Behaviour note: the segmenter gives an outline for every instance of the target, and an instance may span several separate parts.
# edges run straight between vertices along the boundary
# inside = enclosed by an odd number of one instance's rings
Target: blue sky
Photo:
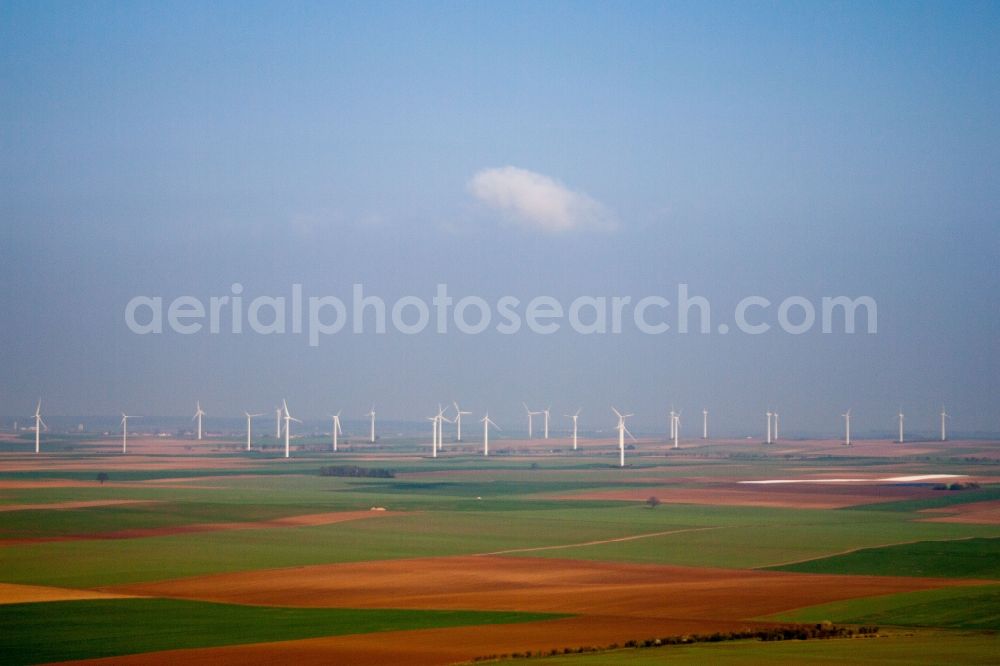
[[[694,413],[707,405],[723,430],[751,430],[768,404],[782,412],[786,432],[837,432],[843,410],[853,406],[857,430],[888,430],[901,402],[914,429],[932,429],[941,403],[948,403],[956,429],[999,431],[1000,237],[1000,7],[995,3],[402,3],[201,3],[0,3],[0,342],[6,367],[0,383],[0,414],[29,413],[40,394],[52,414],[188,413],[197,399],[216,416],[266,410],[285,396],[301,417],[366,411],[373,400],[387,416],[416,420],[451,398],[518,424],[521,399],[565,412],[584,406],[581,422],[602,427],[612,403],[635,412],[638,428],[657,428],[671,402]],[[310,293],[348,296],[354,282],[390,300],[411,293],[429,300],[439,282],[459,296],[675,295],[680,281],[707,298],[720,319],[744,296],[872,295],[880,306],[878,335],[575,335],[337,335],[311,349],[300,336],[135,336],[123,325],[123,307],[135,295],[225,295],[236,281],[251,294],[285,295],[296,282]],[[484,170],[510,166],[537,174],[600,206],[615,226],[546,233],[524,209],[504,209],[469,185]]]

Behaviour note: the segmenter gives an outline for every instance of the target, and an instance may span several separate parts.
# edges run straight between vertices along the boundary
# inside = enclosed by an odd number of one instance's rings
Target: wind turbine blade
[[[611,407],[614,413],[620,418],[624,418],[622,414],[613,406]]]

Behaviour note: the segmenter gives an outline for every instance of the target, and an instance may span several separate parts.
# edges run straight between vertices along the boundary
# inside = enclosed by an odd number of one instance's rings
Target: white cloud
[[[611,231],[618,225],[615,215],[604,205],[584,193],[571,190],[561,183],[545,175],[511,166],[485,169],[475,174],[469,182],[468,187],[471,193],[484,204],[502,212],[514,222],[528,229],[553,234],[575,231]]]

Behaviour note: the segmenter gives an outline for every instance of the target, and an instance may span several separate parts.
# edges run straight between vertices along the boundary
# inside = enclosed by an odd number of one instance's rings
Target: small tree
[[[646,504],[650,509],[655,508],[661,504],[661,501],[655,496],[651,496],[646,500]]]
[[[102,485],[106,482],[109,478],[108,474],[104,472],[101,472],[97,474],[96,480]]]

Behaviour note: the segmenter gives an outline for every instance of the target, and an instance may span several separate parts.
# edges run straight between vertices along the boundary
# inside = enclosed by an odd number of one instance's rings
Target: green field
[[[410,629],[523,622],[551,619],[560,616],[514,612],[321,609],[305,609],[249,606],[157,599],[110,599],[0,605],[0,650],[5,664],[21,664],[111,656],[171,649],[217,646],[252,642],[288,640],[348,634]]]
[[[769,618],[783,621],[813,623],[827,620],[838,623],[886,626],[931,627],[1000,631],[1000,585],[957,587],[841,601],[801,609]]]
[[[1000,578],[1000,538],[978,538],[965,540],[943,541],[926,541],[859,550],[855,552],[778,567],[773,569],[811,573],[862,574],[908,576],[973,578],[994,579]]]

